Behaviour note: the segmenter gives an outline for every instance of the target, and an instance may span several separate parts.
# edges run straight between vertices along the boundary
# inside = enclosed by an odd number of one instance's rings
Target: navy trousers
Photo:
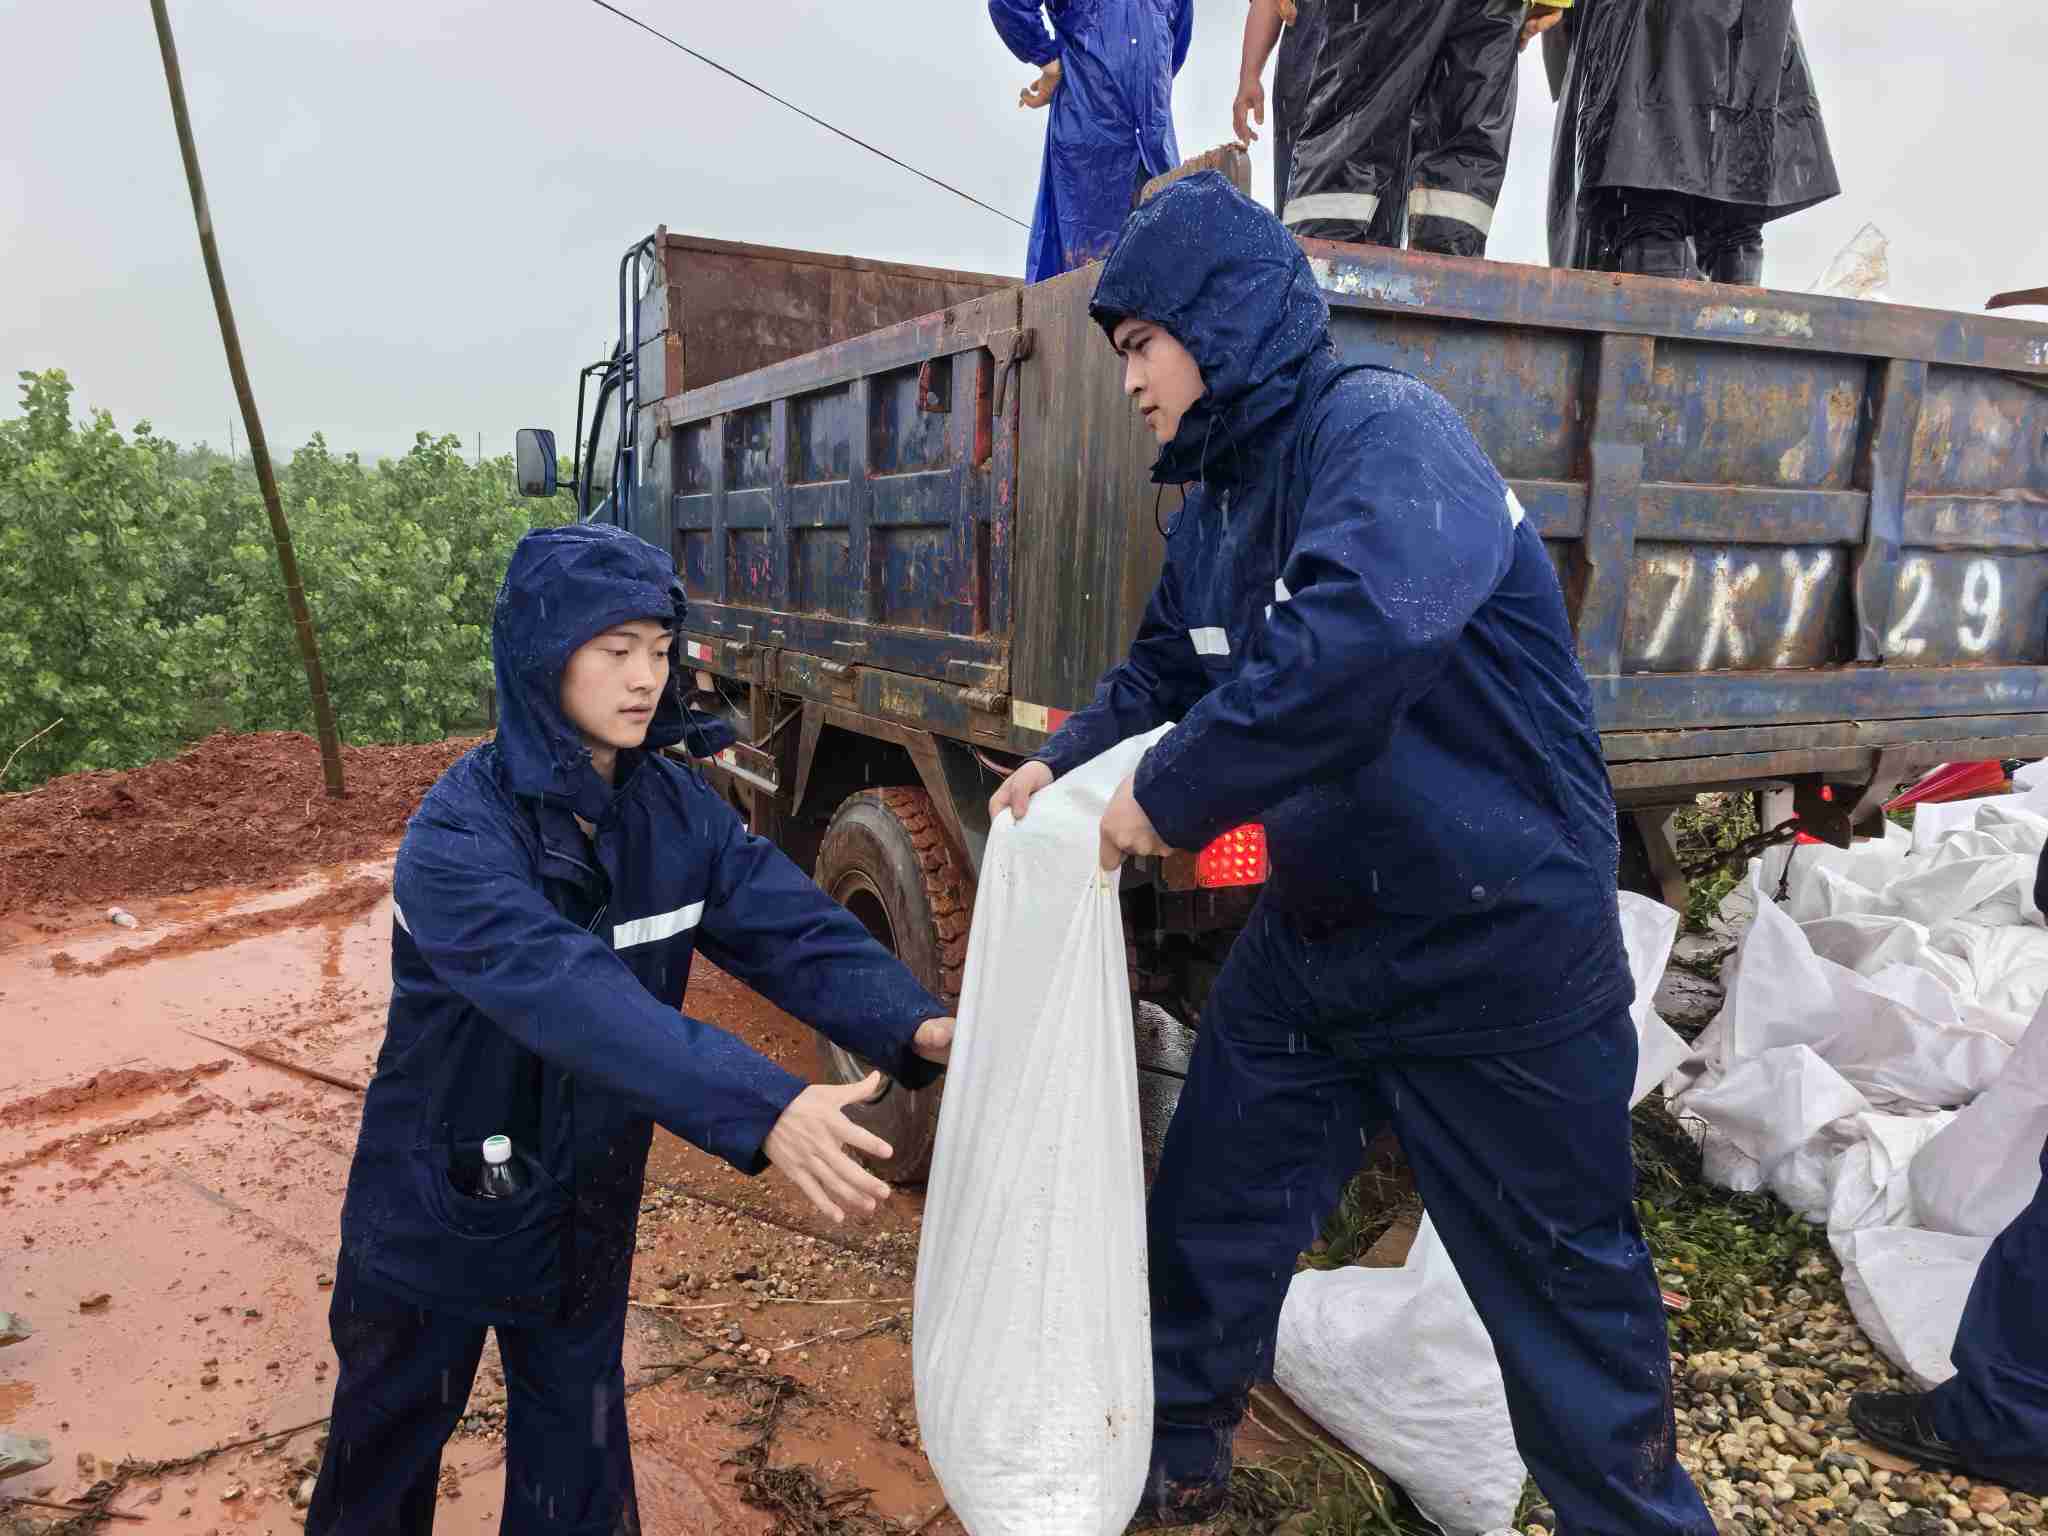
[[[1341,995],[1347,945],[1313,938],[1284,916],[1261,909],[1238,939],[1210,996],[1181,1102],[1167,1136],[1148,1211],[1156,1406],[1150,1502],[1229,1477],[1232,1435],[1253,1385],[1270,1375],[1280,1308],[1299,1253],[1315,1240],[1372,1135],[1392,1123],[1430,1215],[1490,1335],[1502,1367],[1518,1448],[1568,1536],[1712,1535],[1716,1527],[1676,1457],[1667,1330],[1652,1262],[1633,1213],[1629,1102],[1637,1061],[1636,1033],[1624,1007],[1606,1009],[1558,1045],[1479,1057],[1418,1055],[1361,1032],[1335,1029],[1317,999]]]
[[[440,1315],[394,1296],[365,1276],[344,1249],[337,1267],[329,1318],[340,1366],[329,1439],[305,1526],[309,1536],[430,1536],[443,1446],[465,1410],[488,1325]],[[504,1536],[637,1536],[639,1529],[626,1421],[622,1355],[628,1274],[623,1265],[618,1279],[563,1320],[543,1327],[497,1329],[506,1382],[506,1484],[500,1529]]]
[[[1951,1355],[1958,1374],[1934,1391],[1933,1424],[1942,1439],[1966,1452],[1973,1470],[2027,1487],[2048,1487],[2048,1143],[2042,1150],[2043,1181],[2029,1204],[1994,1240],[1973,1282]]]

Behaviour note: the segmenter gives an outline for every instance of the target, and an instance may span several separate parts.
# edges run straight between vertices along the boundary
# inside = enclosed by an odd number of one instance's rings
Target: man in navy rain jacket
[[[1993,1241],[1975,1276],[1950,1354],[1957,1373],[1928,1393],[1859,1393],[1850,1399],[1848,1414],[1855,1428],[1874,1443],[1937,1470],[2005,1484],[2035,1495],[2048,1495],[2048,1309],[2042,1306],[2044,1277],[2048,1277],[2048,1141],[2041,1149],[2042,1179],[2030,1201]],[[2048,849],[2036,867],[2035,906],[2048,910]]]
[[[1036,282],[1105,257],[1145,181],[1179,164],[1171,104],[1173,82],[1189,50],[1194,0],[993,0],[989,0],[989,15],[1001,39],[1017,58],[1044,71],[1019,99],[1024,107],[1050,107],[1039,195],[1028,242],[1026,282]]]
[[[1169,535],[1165,568],[1128,658],[993,802],[1016,811],[1051,778],[1124,738],[1177,719],[1104,814],[1105,857],[1200,847],[1241,823],[1265,824],[1272,878],[1213,989],[1149,1204],[1149,1246],[1157,1426],[1142,1522],[1186,1524],[1221,1505],[1248,1389],[1270,1371],[1279,1309],[1294,1269],[1382,1124],[1396,1128],[1424,1201],[1495,1343],[1520,1450],[1568,1536],[1713,1532],[1712,1521],[1676,1459],[1666,1329],[1653,1268],[1633,1215],[1629,1101],[1638,1057],[1617,908],[1615,810],[1560,588],[1537,531],[1448,402],[1404,373],[1338,362],[1326,305],[1303,253],[1276,220],[1210,172],[1170,186],[1130,220],[1099,280],[1092,309],[1125,358],[1126,387],[1164,445],[1153,478],[1190,487]]]
[[[775,1162],[834,1221],[888,1193],[843,1147],[887,1155],[885,1145],[844,1118],[843,1108],[877,1086],[810,1087],[738,1040],[679,1011],[695,952],[912,1086],[931,1081],[951,1039],[947,1009],[770,844],[751,835],[699,774],[655,749],[682,742],[705,755],[730,737],[686,710],[667,657],[685,602],[668,556],[616,527],[580,525],[528,534],[516,548],[495,608],[493,644],[500,729],[442,776],[410,822],[394,870],[393,997],[348,1186],[330,1321],[340,1369],[328,1446],[306,1525],[315,1536],[429,1532],[441,1449],[464,1409],[488,1325],[496,1326],[507,1386],[507,1486],[501,1530],[609,1535],[639,1530],[628,1446],[621,1348],[638,1207],[654,1122],[751,1174]],[[518,1193],[490,1200],[475,1193],[485,1138],[510,1136]]]

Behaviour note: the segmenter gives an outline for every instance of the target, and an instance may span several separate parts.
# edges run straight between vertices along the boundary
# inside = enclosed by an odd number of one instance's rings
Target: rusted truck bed
[[[1412,371],[1456,403],[1544,533],[1568,593],[1618,792],[1643,804],[1719,787],[1819,776],[1854,786],[1947,758],[2048,753],[2048,326],[1806,295],[1559,271],[1311,241],[1342,353]],[[1086,315],[1093,268],[1025,288],[1008,288],[647,404],[659,434],[637,509],[645,531],[677,553],[713,672],[966,742],[1026,751],[1088,694],[1133,631],[1160,557],[1148,439],[1120,397],[1116,362]]]

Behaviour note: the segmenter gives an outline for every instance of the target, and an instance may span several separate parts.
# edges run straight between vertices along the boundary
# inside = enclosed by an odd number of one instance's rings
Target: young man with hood
[[[1713,1523],[1676,1458],[1667,1333],[1651,1259],[1633,1215],[1629,1107],[1638,1050],[1616,900],[1616,813],[1560,587],[1536,528],[1448,402],[1407,374],[1338,361],[1326,305],[1304,254],[1272,216],[1209,173],[1170,186],[1131,218],[1096,286],[1092,311],[1124,358],[1125,386],[1162,445],[1154,480],[1190,487],[1168,534],[1166,564],[1129,656],[991,804],[1022,815],[1035,791],[1118,740],[1177,720],[1116,795],[1102,822],[1105,859],[1193,848],[1253,820],[1265,826],[1272,877],[1213,989],[1149,1203],[1149,1254],[1157,1425],[1142,1523],[1190,1524],[1221,1507],[1248,1389],[1270,1371],[1279,1311],[1292,1274],[1380,1126],[1392,1123],[1430,1214],[1495,1343],[1520,1451],[1569,1536],[1711,1535]]]
[[[313,1536],[430,1532],[441,1449],[465,1408],[487,1327],[496,1328],[508,1392],[505,1533],[637,1533],[620,1352],[643,1176],[655,1122],[750,1174],[775,1164],[831,1219],[871,1210],[889,1191],[845,1152],[888,1150],[843,1113],[878,1085],[809,1086],[730,1035],[680,1011],[693,957],[699,952],[786,1010],[910,1085],[931,1081],[951,1042],[949,1011],[770,844],[751,835],[699,774],[657,750],[681,742],[706,755],[731,736],[686,708],[668,656],[685,601],[669,556],[613,526],[578,525],[527,534],[514,551],[492,621],[499,731],[444,773],[409,823],[394,870],[393,997],[346,1194],[330,1321],[340,1368],[326,1452],[306,1523]],[[513,1192],[486,1199],[481,1190],[486,1138],[510,1138]]]

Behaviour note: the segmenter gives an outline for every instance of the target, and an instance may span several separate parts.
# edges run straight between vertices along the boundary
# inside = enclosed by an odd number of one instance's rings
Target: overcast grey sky
[[[654,228],[964,268],[1020,272],[1024,232],[836,139],[581,0],[174,0],[171,7],[217,227],[268,434],[285,453],[319,429],[337,449],[397,453],[423,428],[506,452],[517,425],[571,426],[575,369],[610,344],[616,260],[628,242]],[[223,444],[234,409],[190,218],[148,7],[142,0],[1,0],[0,365],[68,368],[86,402],[179,439]],[[2012,0],[1802,0],[1799,13],[1845,190],[1837,200],[1771,227],[1768,281],[1805,288],[1866,220],[1889,235],[1896,300],[1976,310],[1993,291],[2048,283],[2048,206],[2039,159],[2045,42],[2039,5]],[[627,9],[843,127],[1029,220],[1046,119],[1014,105],[1031,72],[1001,48],[978,1],[618,0]],[[1245,0],[1197,0],[1195,42],[1174,98],[1181,148],[1189,155],[1227,138]],[[1491,252],[1501,260],[1543,260],[1543,198],[1552,116],[1537,49],[1524,56],[1518,136]],[[1257,190],[1271,188],[1265,144],[1254,154]]]

